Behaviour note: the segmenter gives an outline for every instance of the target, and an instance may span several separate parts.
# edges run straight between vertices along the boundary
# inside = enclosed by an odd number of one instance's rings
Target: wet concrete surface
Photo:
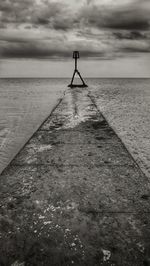
[[[102,265],[135,266],[150,265],[150,227],[149,223],[150,213],[150,186],[148,180],[142,173],[118,137],[98,110],[91,95],[86,88],[67,89],[61,102],[54,111],[0,176],[0,266],[55,265],[68,266],[72,265],[95,266]]]

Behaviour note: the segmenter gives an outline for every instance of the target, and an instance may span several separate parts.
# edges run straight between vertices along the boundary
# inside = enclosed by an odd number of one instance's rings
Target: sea
[[[0,81],[0,173],[1,173],[41,124],[49,115],[61,98],[69,83],[69,79],[33,78],[1,78]],[[150,79],[105,78],[89,78],[85,80],[89,87],[87,88],[93,96],[99,109],[120,138],[139,166],[145,175],[150,179]]]

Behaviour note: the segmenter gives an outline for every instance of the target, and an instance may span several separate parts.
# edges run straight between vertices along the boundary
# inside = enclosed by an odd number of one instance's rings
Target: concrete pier
[[[64,96],[54,111],[0,176],[0,266],[26,266],[57,265],[69,266],[73,265],[80,266],[97,266],[101,265],[122,266],[135,266],[150,265],[150,191],[148,179],[142,173],[120,140],[99,111],[91,95],[85,88],[67,89]]]

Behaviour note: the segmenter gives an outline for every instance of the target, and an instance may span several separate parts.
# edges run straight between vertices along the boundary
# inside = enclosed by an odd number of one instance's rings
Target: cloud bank
[[[0,58],[42,58],[61,59],[69,58],[73,50],[80,50],[81,54],[84,58],[109,59],[126,56],[136,55],[150,52],[150,1],[148,0],[96,0],[65,0],[63,1],[57,0],[1,0],[0,5]]]

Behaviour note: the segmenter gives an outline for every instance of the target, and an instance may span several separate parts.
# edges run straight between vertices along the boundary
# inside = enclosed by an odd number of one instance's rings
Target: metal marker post
[[[84,81],[80,73],[77,68],[77,61],[80,57],[80,55],[78,51],[74,51],[73,53],[73,57],[75,60],[75,69],[72,77],[71,84],[67,86],[72,88],[75,87],[87,87],[87,86]],[[82,82],[82,84],[80,85],[73,84],[74,79],[76,72],[80,78]]]

